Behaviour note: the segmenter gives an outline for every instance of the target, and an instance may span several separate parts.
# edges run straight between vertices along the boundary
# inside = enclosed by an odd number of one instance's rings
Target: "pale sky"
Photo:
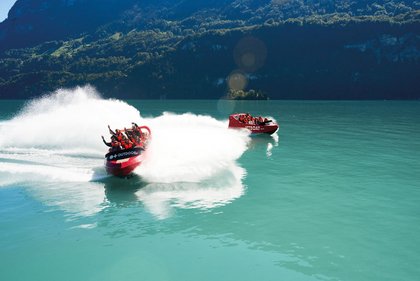
[[[8,17],[7,16],[8,12],[13,5],[16,1],[17,0],[0,0],[0,22],[1,22]]]

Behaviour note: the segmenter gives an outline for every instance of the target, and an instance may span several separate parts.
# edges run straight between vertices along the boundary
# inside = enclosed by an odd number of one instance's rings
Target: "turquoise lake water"
[[[101,150],[106,150],[99,137],[73,120],[78,118],[91,119],[101,115],[99,106],[90,118],[75,109],[71,115],[60,113],[67,103],[37,104],[22,111],[23,101],[0,101],[0,114],[0,280],[228,280],[370,280],[420,280],[420,102],[380,101],[251,101],[234,102],[218,101],[150,101],[128,100],[125,105],[113,100],[113,107],[135,108],[156,127],[153,141],[168,149],[141,174],[125,179],[107,177],[104,173]],[[271,116],[281,125],[277,135],[253,137],[235,136],[225,140],[229,133],[213,128],[225,123],[230,112],[246,112]],[[191,142],[197,122],[202,122],[211,142],[203,143],[202,150],[212,152],[202,156],[193,149],[200,148],[201,143]],[[163,112],[172,112],[171,117],[163,117],[161,124],[167,122],[174,131],[165,139],[158,139],[159,119]],[[231,155],[237,137],[247,148]],[[182,153],[170,147],[175,142]],[[191,115],[179,117],[188,111]],[[187,155],[189,146],[193,155]],[[223,150],[224,141],[229,149]],[[28,122],[34,120],[33,128]]]

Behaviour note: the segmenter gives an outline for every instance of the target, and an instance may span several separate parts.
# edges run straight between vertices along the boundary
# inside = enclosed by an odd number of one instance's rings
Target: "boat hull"
[[[274,124],[270,125],[246,125],[242,127],[245,128],[251,131],[251,134],[268,134],[270,135],[277,131],[278,127],[278,125]]]
[[[106,157],[105,162],[105,166],[107,173],[117,176],[122,177],[127,176],[133,172],[137,167],[141,165],[143,159],[142,148],[134,148],[132,149],[124,150],[113,152],[108,153],[105,157]]]

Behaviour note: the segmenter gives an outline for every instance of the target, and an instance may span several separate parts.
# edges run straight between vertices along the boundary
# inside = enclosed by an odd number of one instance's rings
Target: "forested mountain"
[[[420,99],[420,1],[376,1],[333,0],[314,1],[292,0],[99,0],[18,0],[11,10],[7,19],[0,24],[0,98],[25,98],[39,95],[60,87],[69,87],[91,83],[107,96],[126,98],[219,98],[227,93],[229,89],[262,91],[271,98],[324,99]]]

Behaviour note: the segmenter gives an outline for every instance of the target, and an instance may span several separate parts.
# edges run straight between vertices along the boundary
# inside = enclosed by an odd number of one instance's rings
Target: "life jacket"
[[[128,149],[132,148],[132,143],[128,142],[129,141],[125,141],[121,143],[123,144],[122,145],[124,149]]]
[[[122,133],[120,133],[116,134],[116,136],[117,140],[121,142],[123,140],[123,136]]]

